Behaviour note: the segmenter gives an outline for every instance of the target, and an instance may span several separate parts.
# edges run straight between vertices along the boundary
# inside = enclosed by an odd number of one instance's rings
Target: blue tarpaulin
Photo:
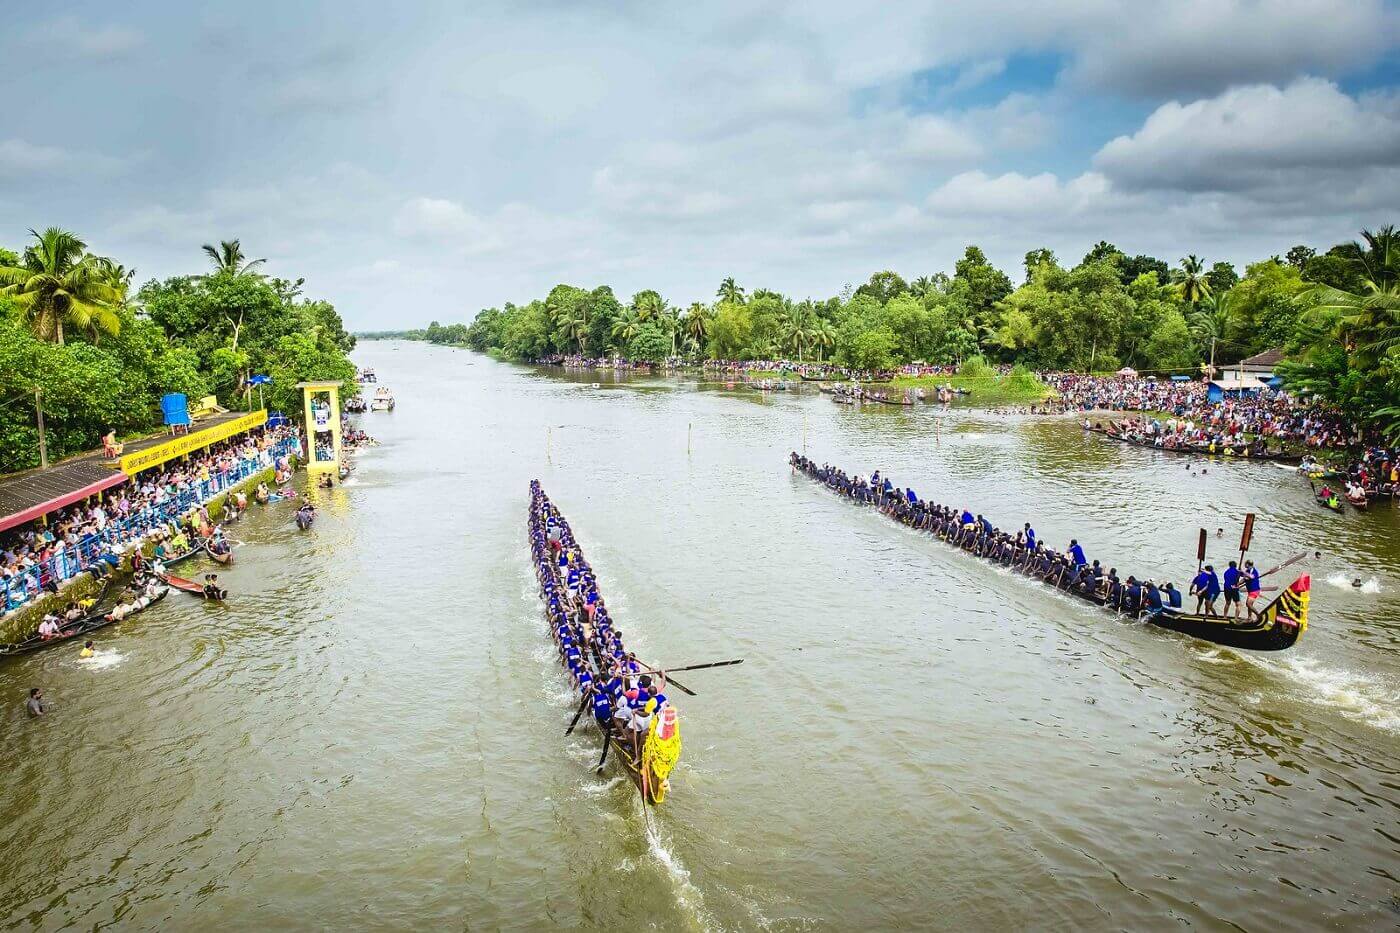
[[[188,410],[188,404],[186,395],[179,393],[172,393],[162,396],[161,407],[165,426],[189,426],[191,422]]]

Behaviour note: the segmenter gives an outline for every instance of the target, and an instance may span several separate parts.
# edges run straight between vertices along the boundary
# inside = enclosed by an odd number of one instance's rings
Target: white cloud
[[[1104,146],[1094,158],[1095,167],[1119,184],[1140,189],[1176,189],[1192,191],[1227,191],[1317,184],[1317,173],[1336,174],[1383,166],[1400,166],[1400,113],[1392,96],[1353,98],[1340,91],[1335,84],[1317,79],[1301,79],[1284,88],[1263,85],[1235,88],[1215,97],[1186,104],[1168,103],[1155,110],[1134,135],[1118,137]]]
[[[971,215],[1005,217],[1043,216],[1054,217],[1100,209],[1108,204],[1110,194],[1107,179],[1096,173],[1087,173],[1063,183],[1050,172],[1029,176],[1013,172],[992,177],[979,170],[956,175],[930,194],[928,204],[936,213],[957,216]]]
[[[970,240],[1013,268],[1029,246],[1049,245],[1072,257],[1100,238],[1171,257],[1190,250],[1238,260],[1349,235],[1397,207],[1393,96],[1349,97],[1326,80],[1362,73],[1395,46],[1394,13],[1380,0],[1188,0],[1147,9],[1139,0],[977,0],[888,0],[879,14],[835,0],[718,1],[691,7],[684,18],[657,4],[514,5],[488,0],[445,15],[419,5],[388,21],[366,0],[344,0],[335,17],[299,17],[268,33],[269,0],[251,0],[238,12],[180,22],[128,7],[114,28],[67,18],[32,27],[20,16],[0,43],[10,69],[13,139],[0,143],[0,178],[43,180],[43,184],[1,184],[0,242],[16,242],[28,227],[62,220],[149,275],[200,271],[199,243],[237,237],[277,273],[303,276],[363,325],[468,317],[477,307],[538,296],[558,281],[615,285],[620,294],[655,286],[673,300],[710,297],[723,275],[802,294],[828,294],[880,267],[922,274],[947,268]],[[1102,120],[1130,120],[1134,131],[1108,143]],[[160,55],[129,55],[146,35],[160,38]],[[97,144],[110,153],[153,152],[125,161],[78,151]],[[1063,70],[1027,85],[1027,73],[1049,63]],[[44,61],[63,61],[62,88]],[[978,106],[948,105],[975,89]],[[169,74],[199,75],[182,88]],[[401,280],[386,297],[383,276]]]
[[[92,152],[79,151],[57,146],[32,143],[23,139],[11,138],[0,141],[0,178],[80,172],[108,175],[121,170],[131,163],[127,160]]]
[[[93,25],[83,22],[74,16],[64,16],[35,26],[28,34],[29,41],[56,51],[61,50],[64,55],[76,54],[83,57],[95,59],[110,59],[123,56],[138,49],[145,41],[142,33],[132,28],[116,25]]]

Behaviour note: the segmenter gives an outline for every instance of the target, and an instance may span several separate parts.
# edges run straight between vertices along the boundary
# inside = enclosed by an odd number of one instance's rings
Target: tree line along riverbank
[[[43,409],[48,456],[53,460],[94,448],[110,429],[127,438],[160,427],[159,399],[166,393],[184,393],[191,401],[213,395],[230,410],[262,405],[292,414],[300,410],[299,380],[340,380],[347,394],[355,391],[355,368],[347,357],[355,342],[332,303],[305,295],[303,278],[287,279],[265,274],[262,259],[249,259],[237,239],[203,247],[206,268],[137,286],[137,271],[92,251],[75,233],[50,227],[15,249],[0,248],[0,403],[0,474],[39,465],[39,408]],[[267,375],[272,381],[254,390],[253,375]]]
[[[1034,371],[1112,372],[1125,365],[1145,374],[1199,373],[1210,362],[1221,368],[1266,350],[1281,349],[1286,357],[1278,370],[1288,386],[1344,408],[1391,440],[1400,439],[1400,239],[1390,226],[1320,251],[1301,243],[1247,265],[1242,275],[1232,264],[1187,254],[1174,264],[1100,241],[1075,265],[1064,264],[1050,248],[1026,252],[1019,286],[976,246],[969,246],[952,270],[906,279],[894,271],[884,270],[832,297],[796,299],[767,288],[748,291],[731,277],[721,282],[713,301],[679,307],[648,288],[623,301],[606,285],[589,289],[559,284],[543,298],[484,309],[470,322],[375,334],[463,346],[515,360],[533,360],[557,354],[656,361],[679,357],[691,360],[825,360],[857,370],[878,371],[917,361],[954,366],[978,356],[992,364],[1018,364]]]

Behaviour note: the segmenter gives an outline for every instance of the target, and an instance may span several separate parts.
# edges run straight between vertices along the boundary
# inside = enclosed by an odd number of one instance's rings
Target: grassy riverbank
[[[1025,405],[1038,403],[1054,396],[1055,391],[1030,372],[1019,368],[1004,376],[998,374],[990,367],[966,367],[955,375],[902,376],[894,378],[892,385],[898,389],[924,388],[928,393],[946,385],[971,392],[968,400],[980,406]]]

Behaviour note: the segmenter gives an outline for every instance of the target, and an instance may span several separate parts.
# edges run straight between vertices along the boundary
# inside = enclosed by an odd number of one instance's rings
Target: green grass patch
[[[894,379],[892,385],[898,389],[921,387],[930,392],[945,385],[972,392],[964,398],[969,403],[980,406],[1016,405],[1038,403],[1054,396],[1054,390],[1028,371],[1019,367],[1003,377],[985,365],[981,367],[966,366],[956,375],[901,376]],[[971,374],[964,371],[972,368]]]

